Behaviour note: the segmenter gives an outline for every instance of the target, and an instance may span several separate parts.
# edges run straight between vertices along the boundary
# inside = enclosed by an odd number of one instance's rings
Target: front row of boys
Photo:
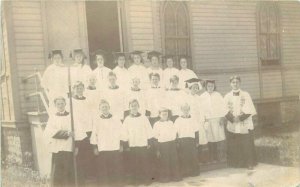
[[[125,181],[135,185],[144,184],[149,184],[156,179],[163,182],[174,181],[179,181],[183,177],[199,175],[197,153],[197,147],[199,136],[199,131],[197,123],[193,116],[190,115],[190,107],[187,103],[181,106],[182,115],[174,122],[170,120],[171,114],[167,108],[161,108],[159,111],[160,120],[155,123],[153,129],[147,117],[139,112],[139,104],[138,100],[134,99],[129,102],[130,113],[125,119],[123,123],[110,112],[110,104],[105,100],[101,100],[99,106],[99,113],[93,117],[93,126],[91,130],[90,142],[93,146],[93,151],[96,156],[96,160],[93,164],[97,163],[97,178],[100,185],[109,185],[116,186],[120,185]],[[73,154],[72,149],[72,140],[71,136],[75,136],[75,153],[78,157],[88,150],[86,142],[89,132],[85,136],[82,131],[75,126],[75,134],[72,133],[71,128],[70,113],[65,110],[66,102],[65,97],[58,97],[53,101],[58,112],[49,119],[45,132],[50,140],[50,147],[52,154],[52,182],[53,186],[71,186],[74,182]],[[92,161],[83,156],[77,158],[78,176],[79,184],[83,184],[84,180],[82,175],[87,172],[85,164]]]

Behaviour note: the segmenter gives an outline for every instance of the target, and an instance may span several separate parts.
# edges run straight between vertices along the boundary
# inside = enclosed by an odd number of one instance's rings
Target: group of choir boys
[[[96,51],[93,56],[93,62],[97,64],[97,68],[92,71],[85,61],[86,56],[80,48],[71,53],[74,63],[68,66],[63,62],[62,50],[54,50],[50,55],[52,63],[43,74],[42,84],[51,101],[49,119],[45,132],[45,136],[49,142],[49,148],[52,153],[52,184],[56,186],[73,184],[74,178],[73,154],[76,154],[77,175],[79,183],[83,185],[88,176],[96,176],[100,185],[123,185],[127,183],[140,184],[148,184],[157,180],[162,182],[177,181],[189,176],[195,176],[199,174],[198,159],[198,149],[207,144],[209,148],[210,156],[215,163],[219,158],[219,143],[225,140],[225,126],[227,130],[226,137],[228,144],[228,164],[235,167],[247,167],[252,168],[255,164],[254,148],[252,134],[253,128],[252,117],[256,112],[250,96],[247,92],[240,90],[239,86],[241,81],[240,77],[236,76],[231,77],[230,82],[232,89],[224,98],[217,92],[214,79],[201,81],[193,71],[187,68],[188,58],[183,56],[179,57],[180,70],[174,67],[174,56],[164,56],[166,67],[163,71],[160,64],[161,54],[156,51],[149,52],[148,57],[151,63],[151,67],[145,67],[142,61],[141,51],[135,51],[131,53],[132,64],[127,70],[125,66],[127,58],[126,53],[114,53],[117,66],[112,70],[104,66],[107,53],[101,50]],[[72,130],[69,97],[72,97],[72,108],[74,131]],[[68,90],[68,75],[72,85],[72,94]],[[75,141],[75,151],[72,147],[73,137]],[[200,91],[203,87],[205,91]]]

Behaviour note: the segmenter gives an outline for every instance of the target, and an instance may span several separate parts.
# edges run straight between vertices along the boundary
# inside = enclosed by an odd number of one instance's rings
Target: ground
[[[245,169],[241,169],[227,168],[206,172],[201,173],[200,176],[187,178],[180,182],[168,183],[153,183],[148,187],[160,187],[158,186],[167,187],[173,186],[176,187],[198,186],[209,187],[256,187],[295,187],[300,186],[300,172],[299,168],[293,167],[288,167],[265,164],[260,163],[256,166],[254,170],[252,171]],[[12,178],[12,176],[8,176],[9,172],[2,170],[2,186],[5,187],[30,187],[36,187],[41,186],[46,187],[50,186],[48,182],[40,182],[32,180],[25,180],[20,176],[16,178]]]
[[[228,168],[201,173],[199,177],[186,178],[183,182],[161,184],[157,183],[152,184],[151,187],[165,186],[184,187],[189,186],[218,187],[222,186],[223,187],[293,187],[300,186],[300,172],[299,168],[293,167],[288,167],[278,166],[259,163],[253,171],[245,169],[238,169]]]

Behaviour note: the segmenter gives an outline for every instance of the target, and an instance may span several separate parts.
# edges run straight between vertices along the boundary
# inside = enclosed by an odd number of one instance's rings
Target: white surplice
[[[92,119],[93,128],[91,136],[91,144],[97,145],[98,151],[115,151],[120,149],[120,141],[125,141],[127,140],[125,131],[123,126],[120,120],[110,115],[109,117],[103,117],[103,115],[97,114],[99,115],[95,115]]]
[[[60,151],[65,151],[72,152],[72,138],[70,137],[67,139],[58,139],[52,138],[55,134],[61,130],[67,131],[70,132],[71,130],[71,120],[69,112],[67,115],[59,116],[55,114],[50,115],[47,125],[44,132],[44,136],[47,143],[47,148],[49,151],[50,152],[57,153]]]
[[[104,66],[102,67],[97,67],[97,68],[93,70],[92,74],[95,76],[96,76],[97,82],[96,84],[97,88],[97,89],[102,90],[107,88],[108,86],[108,76],[109,72],[113,71],[112,70]]]
[[[177,132],[173,122],[169,120],[167,121],[158,121],[155,123],[153,128],[154,136],[160,143],[165,142],[174,141],[176,138]]]
[[[226,94],[224,98],[227,109],[227,111],[229,111],[236,117],[242,114],[242,113],[246,114],[250,114],[252,115],[245,120],[241,122],[230,123],[232,122],[228,121],[227,127],[228,131],[232,132],[233,133],[247,134],[249,131],[254,129],[253,121],[252,120],[252,116],[257,114],[251,97],[249,93],[245,91],[241,90],[239,90],[235,92],[239,92],[238,96],[235,96],[232,91]]]
[[[125,130],[127,138],[128,138],[130,148],[131,147],[144,147],[148,145],[148,140],[154,137],[153,132],[153,130],[149,121],[147,117],[143,115],[139,114],[138,116],[132,116],[130,115],[126,117],[123,123]]]
[[[206,128],[207,138],[209,142],[218,142],[224,140],[225,140],[225,136],[224,127],[221,123],[221,118],[225,116],[227,112],[224,99],[221,94],[215,91],[211,93],[211,94],[206,91],[200,96],[203,108],[204,116],[206,121],[205,124]]]
[[[132,80],[131,82],[129,71],[125,68],[126,67],[122,68],[118,66],[116,66],[113,70],[113,71],[116,75],[117,79],[116,81],[117,85],[119,85],[121,89],[126,90],[128,90],[130,87]]]

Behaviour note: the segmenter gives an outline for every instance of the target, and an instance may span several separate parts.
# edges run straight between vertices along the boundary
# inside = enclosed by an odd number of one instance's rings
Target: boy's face
[[[186,106],[182,106],[181,109],[182,113],[184,114],[182,115],[188,116],[190,113],[190,108],[187,104]]]
[[[133,82],[133,87],[139,87],[140,83],[140,80],[138,79],[133,79],[132,82],[133,80],[132,84]]]
[[[110,106],[106,103],[104,103],[99,106],[99,107],[101,114],[109,114]]]
[[[159,79],[157,76],[151,76],[151,81],[152,85],[156,85],[157,86],[158,85],[160,80]]]
[[[119,67],[124,67],[125,65],[125,57],[124,56],[120,56],[120,58],[119,56],[117,62]]]
[[[65,109],[66,104],[64,100],[62,99],[58,99],[57,101],[56,99],[55,105],[58,111],[59,112],[63,112]]]
[[[83,55],[80,53],[75,53],[74,58],[76,63],[82,63],[83,59]]]
[[[152,57],[151,58],[151,63],[153,67],[158,67],[159,66],[158,57],[154,56]]]
[[[207,91],[210,93],[212,93],[213,92],[215,87],[214,83],[208,82],[206,86]]]
[[[103,67],[104,65],[104,59],[102,55],[96,55],[96,62],[98,66],[99,67]]]
[[[136,54],[134,55],[133,56],[133,61],[136,65],[137,64],[141,63],[141,56]]]
[[[179,82],[178,81],[177,79],[171,79],[173,80],[169,82],[171,82],[171,86],[173,87],[177,87]]]
[[[163,121],[167,121],[168,119],[168,111],[161,111],[159,117],[160,115],[160,117]]]
[[[79,85],[75,88],[75,94],[79,96],[82,96],[84,91],[84,86],[80,85]]]
[[[181,59],[180,61],[180,65],[182,69],[186,69],[187,67],[187,60],[185,59]]]
[[[108,76],[108,80],[111,85],[115,85],[116,83],[116,76]]]
[[[199,85],[198,84],[194,84],[191,86],[191,90],[192,94],[195,94],[199,92]]]
[[[96,83],[96,78],[95,77],[91,77],[89,80],[89,85],[94,86]]]
[[[62,56],[59,54],[54,54],[52,58],[52,62],[55,64],[62,64]]]
[[[240,81],[237,79],[233,79],[230,84],[231,84],[232,89],[234,90],[238,90],[240,87]]]
[[[132,102],[134,103],[131,103],[129,107],[130,109],[131,114],[137,114],[139,109],[139,104],[136,102]]]
[[[172,68],[173,67],[173,63],[174,63],[172,58],[170,58],[166,60],[166,63],[168,68]]]

